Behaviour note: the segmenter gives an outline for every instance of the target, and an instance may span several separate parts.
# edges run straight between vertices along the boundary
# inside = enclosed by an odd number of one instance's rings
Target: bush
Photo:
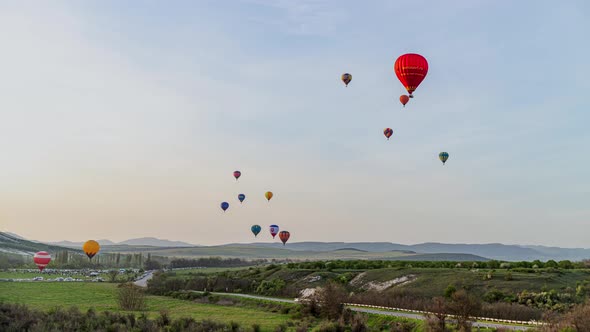
[[[356,313],[352,318],[351,323],[351,332],[366,332],[367,330],[367,316]]]
[[[154,321],[149,319],[144,312],[136,318],[134,314],[124,314],[108,311],[96,314],[94,310],[89,310],[85,313],[81,313],[78,309],[73,307],[69,309],[56,308],[46,312],[32,310],[23,305],[19,305],[0,303],[0,331],[140,331],[151,332],[162,331],[191,332],[218,332],[239,331],[239,324],[224,324],[206,320],[198,322],[191,318],[171,319],[164,313]]]
[[[118,301],[119,307],[123,310],[129,310],[136,311],[144,309],[145,305],[145,295],[143,289],[131,283],[128,283],[119,285],[118,290]]]
[[[328,322],[324,321],[318,326],[317,331],[320,332],[343,332],[347,329],[341,324],[337,322]]]
[[[324,316],[330,319],[338,319],[342,315],[344,308],[343,303],[348,302],[348,295],[345,290],[341,285],[334,281],[330,281],[322,288],[317,292],[317,301],[321,303],[320,310]]]

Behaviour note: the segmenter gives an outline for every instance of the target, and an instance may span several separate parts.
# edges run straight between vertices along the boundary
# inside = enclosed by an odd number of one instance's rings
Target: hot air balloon
[[[34,263],[36,264],[40,271],[43,271],[46,266],[50,263],[51,259],[51,257],[49,253],[44,251],[40,251],[40,252],[35,253],[33,259]]]
[[[265,193],[265,196],[268,201],[270,201],[273,196],[273,193],[269,191]]]
[[[443,165],[444,165],[447,160],[449,156],[450,155],[446,152],[443,152],[439,153],[439,159],[442,161]]]
[[[221,209],[225,212],[229,207],[229,203],[227,202],[222,202],[221,205]]]
[[[257,225],[253,225],[252,227],[251,225],[251,229],[252,233],[256,236],[255,237],[259,234],[261,230],[261,226]]]
[[[401,56],[395,61],[394,68],[397,77],[409,93],[409,98],[413,98],[412,94],[417,88],[426,76],[428,71],[428,62],[424,57],[418,54],[409,53]]]
[[[383,132],[384,134],[387,138],[389,141],[389,139],[392,135],[393,134],[393,130],[390,128],[385,128]]]
[[[350,83],[352,79],[352,75],[348,73],[344,73],[343,75],[342,73],[341,79],[344,83],[346,87],[349,83]]]
[[[237,181],[241,175],[241,172],[236,170],[233,174],[236,180]]]
[[[404,107],[405,107],[405,106],[408,102],[411,99],[406,95],[401,95],[399,98],[400,101]]]
[[[283,243],[284,246],[288,240],[290,236],[290,233],[287,231],[282,231],[279,233],[279,237],[280,239]]]
[[[241,204],[245,199],[247,197],[243,194],[240,194],[239,193],[238,198]]]
[[[276,235],[279,231],[279,226],[277,225],[270,225],[270,234],[272,235],[273,239],[274,239]]]
[[[89,240],[85,242],[83,246],[83,250],[90,259],[91,259],[100,251],[100,247],[99,243],[93,240]]]

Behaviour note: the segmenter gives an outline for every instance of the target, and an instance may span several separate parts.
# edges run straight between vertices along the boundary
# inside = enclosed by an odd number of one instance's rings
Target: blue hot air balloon
[[[259,225],[255,225],[251,226],[251,228],[252,233],[255,235],[256,238],[257,234],[259,234],[261,230],[261,226]]]
[[[449,154],[446,152],[443,152],[439,153],[439,158],[442,162],[443,164],[443,166],[449,157]]]
[[[239,193],[238,198],[241,204],[245,199],[247,197],[243,194],[240,194]]]
[[[221,209],[225,212],[229,207],[229,203],[226,202],[222,202],[221,205]]]

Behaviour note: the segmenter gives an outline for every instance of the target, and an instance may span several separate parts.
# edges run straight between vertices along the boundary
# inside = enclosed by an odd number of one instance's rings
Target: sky
[[[150,236],[206,245],[239,242],[269,242],[268,225],[275,224],[291,232],[291,241],[384,241],[407,244],[424,242],[533,244],[589,248],[590,199],[589,62],[590,4],[585,0],[563,2],[490,0],[412,1],[277,0],[108,2],[104,1],[0,2],[0,230],[43,241],[106,239],[115,241]],[[429,61],[429,73],[404,109],[397,99],[405,91],[392,70],[396,58],[405,53],[421,53]],[[256,240],[249,231],[252,224],[260,224],[264,231]],[[347,89],[339,79],[345,71],[354,78]],[[444,167],[437,158],[442,150],[451,155]],[[395,132],[388,142],[382,132],[387,126]],[[231,203],[226,214],[219,209],[222,200]],[[263,196],[268,189],[276,194],[269,203]],[[231,173],[239,169],[243,176],[236,182]],[[241,206],[236,198],[239,193],[247,195]]]

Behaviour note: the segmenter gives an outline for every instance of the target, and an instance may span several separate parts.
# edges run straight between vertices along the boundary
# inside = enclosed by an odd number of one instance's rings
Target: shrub
[[[367,330],[367,316],[356,313],[352,318],[351,323],[351,332],[366,332]]]
[[[447,298],[449,298],[457,291],[455,286],[453,285],[448,285],[446,289],[445,288],[444,296]]]
[[[136,311],[144,309],[145,305],[145,295],[143,289],[131,283],[128,283],[119,285],[118,290],[118,301],[119,307],[123,310],[131,310]]]

